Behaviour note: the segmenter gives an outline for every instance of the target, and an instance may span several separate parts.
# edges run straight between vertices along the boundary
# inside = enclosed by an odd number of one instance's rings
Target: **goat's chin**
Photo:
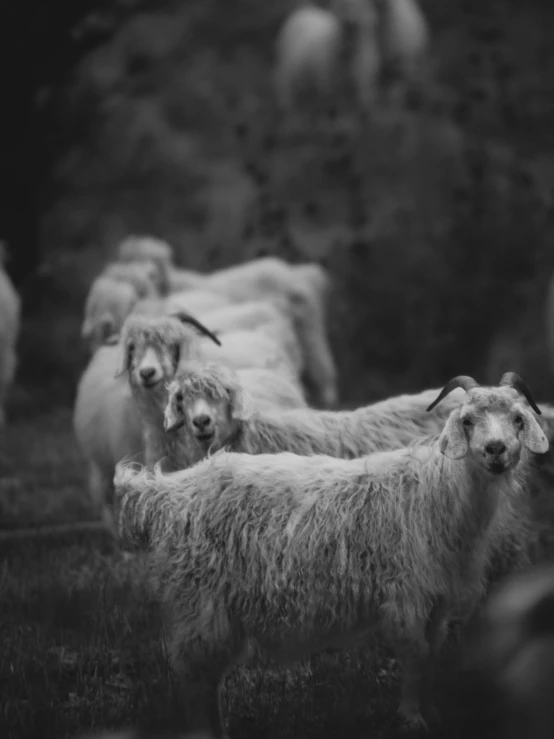
[[[196,433],[195,436],[197,442],[202,448],[208,449],[212,445],[215,440],[215,432],[208,432],[206,433]]]
[[[133,376],[132,380],[132,384],[137,388],[142,391],[150,391],[160,386],[164,378],[160,377],[153,380],[145,380],[139,377]]]
[[[505,460],[495,460],[487,461],[484,466],[486,471],[494,476],[499,476],[508,472],[514,469],[517,464],[518,460],[507,459]]]

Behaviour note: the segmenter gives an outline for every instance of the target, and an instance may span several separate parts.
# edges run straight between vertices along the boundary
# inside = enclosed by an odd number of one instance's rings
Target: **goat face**
[[[165,383],[173,379],[180,360],[183,347],[183,340],[178,331],[172,331],[167,321],[160,321],[158,326],[155,322],[145,321],[142,326],[138,317],[135,324],[131,321],[124,327],[122,339],[122,357],[116,376],[128,370],[130,383],[133,387],[148,390],[160,387]]]
[[[169,400],[166,408],[164,421],[166,431],[173,431],[184,428],[186,434],[193,438],[198,445],[207,450],[211,447],[222,447],[232,433],[235,425],[232,415],[232,406],[230,397],[226,398],[195,394],[187,395],[180,387],[170,390]]]
[[[235,373],[229,368],[213,363],[198,363],[190,362],[170,386],[165,416],[165,430],[170,431],[184,428],[198,443],[210,446],[217,444],[222,446],[235,430],[238,421],[246,419],[247,413],[244,395]]]
[[[520,460],[522,446],[535,453],[545,453],[548,449],[548,441],[537,420],[520,400],[517,392],[513,388],[503,387],[488,388],[479,386],[469,390],[465,402],[452,412],[441,435],[440,448],[445,455],[454,459],[460,459],[470,454],[477,465],[491,474],[498,475],[513,469]]]

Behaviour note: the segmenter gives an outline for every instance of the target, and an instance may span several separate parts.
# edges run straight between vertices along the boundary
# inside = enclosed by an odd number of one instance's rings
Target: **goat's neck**
[[[442,455],[436,442],[429,458],[422,466],[418,498],[429,495],[429,506],[421,506],[421,522],[423,529],[427,531],[428,542],[437,559],[443,559],[443,566],[447,568],[461,564],[469,570],[476,566],[481,567],[486,560],[489,548],[497,532],[514,512],[514,504],[523,494],[524,467],[526,462],[522,459],[516,468],[497,477],[473,465],[467,459],[453,460]],[[413,505],[413,514],[418,515],[419,505],[417,499]],[[449,563],[450,555],[457,553]],[[444,548],[444,541],[448,542],[448,546]]]
[[[147,389],[133,385],[132,388],[133,397],[138,408],[144,425],[153,425],[163,430],[164,415],[164,411],[167,400],[167,392],[163,383],[159,383],[161,384],[155,388]]]

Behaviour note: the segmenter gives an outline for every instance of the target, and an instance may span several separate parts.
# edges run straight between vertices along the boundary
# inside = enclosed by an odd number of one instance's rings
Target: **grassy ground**
[[[84,730],[139,725],[172,729],[172,695],[157,608],[148,598],[141,562],[124,560],[103,532],[78,531],[56,536],[0,540],[0,735],[5,739],[73,736]],[[398,670],[392,657],[377,647],[361,653],[323,654],[290,668],[263,669],[242,667],[227,678],[224,703],[233,737],[344,737],[396,737],[395,708],[398,697]],[[40,415],[27,422],[15,419],[1,459],[0,494],[1,525],[4,530],[47,523],[89,521],[94,515],[88,502],[79,457],[72,435],[70,411]],[[439,737],[488,737],[487,724],[478,719],[480,707],[472,701],[468,711],[467,694],[457,675],[458,653],[446,651],[439,697],[445,723]]]

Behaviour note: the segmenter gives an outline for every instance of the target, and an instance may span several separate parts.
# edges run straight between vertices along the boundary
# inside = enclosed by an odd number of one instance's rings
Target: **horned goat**
[[[172,440],[164,432],[164,411],[167,404],[167,384],[172,380],[182,362],[186,366],[195,360],[214,354],[222,361],[242,360],[244,356],[243,340],[250,340],[249,351],[255,351],[257,336],[248,332],[239,332],[239,354],[233,354],[231,349],[230,360],[225,346],[216,348],[192,331],[191,325],[212,342],[221,346],[219,340],[201,323],[186,314],[156,319],[131,315],[124,325],[120,341],[121,353],[117,376],[127,373],[136,407],[142,420],[147,466],[152,466],[162,458],[167,458],[167,464],[171,464],[176,455],[172,451]],[[301,407],[306,405],[300,387],[287,374],[258,369],[252,381],[252,369],[242,376],[255,391],[255,400],[260,403],[264,401],[281,401],[284,405]]]
[[[0,241],[0,372],[0,429],[5,427],[5,406],[8,393],[14,380],[17,367],[17,344],[20,327],[21,301],[19,295],[4,268],[5,261],[7,257],[4,244]]]
[[[167,606],[168,646],[172,666],[179,680],[186,723],[191,730],[208,729],[222,737],[219,691],[223,677],[252,641],[277,659],[298,659],[328,645],[347,646],[376,632],[395,648],[403,667],[403,690],[398,713],[410,728],[425,728],[434,714],[431,697],[434,668],[450,614],[462,603],[480,598],[490,544],[510,522],[514,504],[524,493],[521,468],[530,452],[545,453],[549,442],[532,413],[512,386],[482,387],[470,377],[456,377],[447,384],[430,407],[434,407],[456,387],[463,387],[468,395],[450,414],[440,436],[414,446],[347,461],[320,455],[304,457],[290,453],[253,455],[219,452],[189,469],[165,475],[160,469],[133,471],[131,464],[118,464],[114,480],[118,528],[123,548],[149,551],[160,599]]]
[[[207,451],[205,440],[199,443],[196,436],[195,409],[200,403],[205,417],[203,435],[211,434],[210,452],[226,447],[233,451],[255,454],[291,451],[301,455],[323,454],[335,457],[351,459],[374,452],[402,448],[426,434],[439,433],[448,415],[461,400],[463,390],[455,392],[431,414],[425,410],[439,390],[428,390],[415,395],[402,395],[351,411],[326,411],[309,408],[296,409],[254,410],[249,400],[247,388],[242,387],[240,379],[227,368],[215,363],[201,365],[186,365],[178,372],[169,387],[167,407],[165,413],[165,426],[168,433],[178,432],[181,439],[180,448],[184,455],[182,468],[205,457]]]
[[[533,739],[548,739],[554,734],[554,712],[552,698],[554,686],[554,568],[551,564],[509,579],[492,594],[487,603],[474,631],[468,662],[473,680],[477,677],[485,688],[492,687],[501,703],[499,714],[503,719],[504,736],[514,738],[524,736]]]
[[[254,408],[239,380],[230,370],[219,365],[187,365],[175,377],[169,388],[164,424],[174,443],[173,452],[177,467],[184,468],[225,447],[231,451],[255,454],[291,451],[303,455],[321,454],[349,459],[375,452],[397,449],[415,442],[423,436],[440,432],[450,411],[459,403],[464,391],[458,389],[430,415],[425,410],[438,390],[427,390],[418,394],[396,396],[353,411],[332,412],[313,409],[291,410]],[[487,575],[490,584],[511,572],[528,568],[535,557],[539,533],[532,519],[530,500],[520,506],[518,525],[505,534],[492,553]],[[529,465],[529,485],[531,489],[539,480],[534,456]],[[505,374],[503,381],[511,380],[521,390],[511,374]]]
[[[126,373],[135,409],[138,415],[145,454],[145,464],[150,467],[167,455],[163,438],[163,415],[167,400],[166,384],[173,378],[181,361],[193,359],[202,356],[203,347],[200,337],[193,331],[193,327],[216,344],[220,344],[219,340],[205,327],[193,318],[182,314],[180,318],[172,317],[152,318],[131,315],[124,324],[119,342],[119,355],[114,377],[119,378]]]

